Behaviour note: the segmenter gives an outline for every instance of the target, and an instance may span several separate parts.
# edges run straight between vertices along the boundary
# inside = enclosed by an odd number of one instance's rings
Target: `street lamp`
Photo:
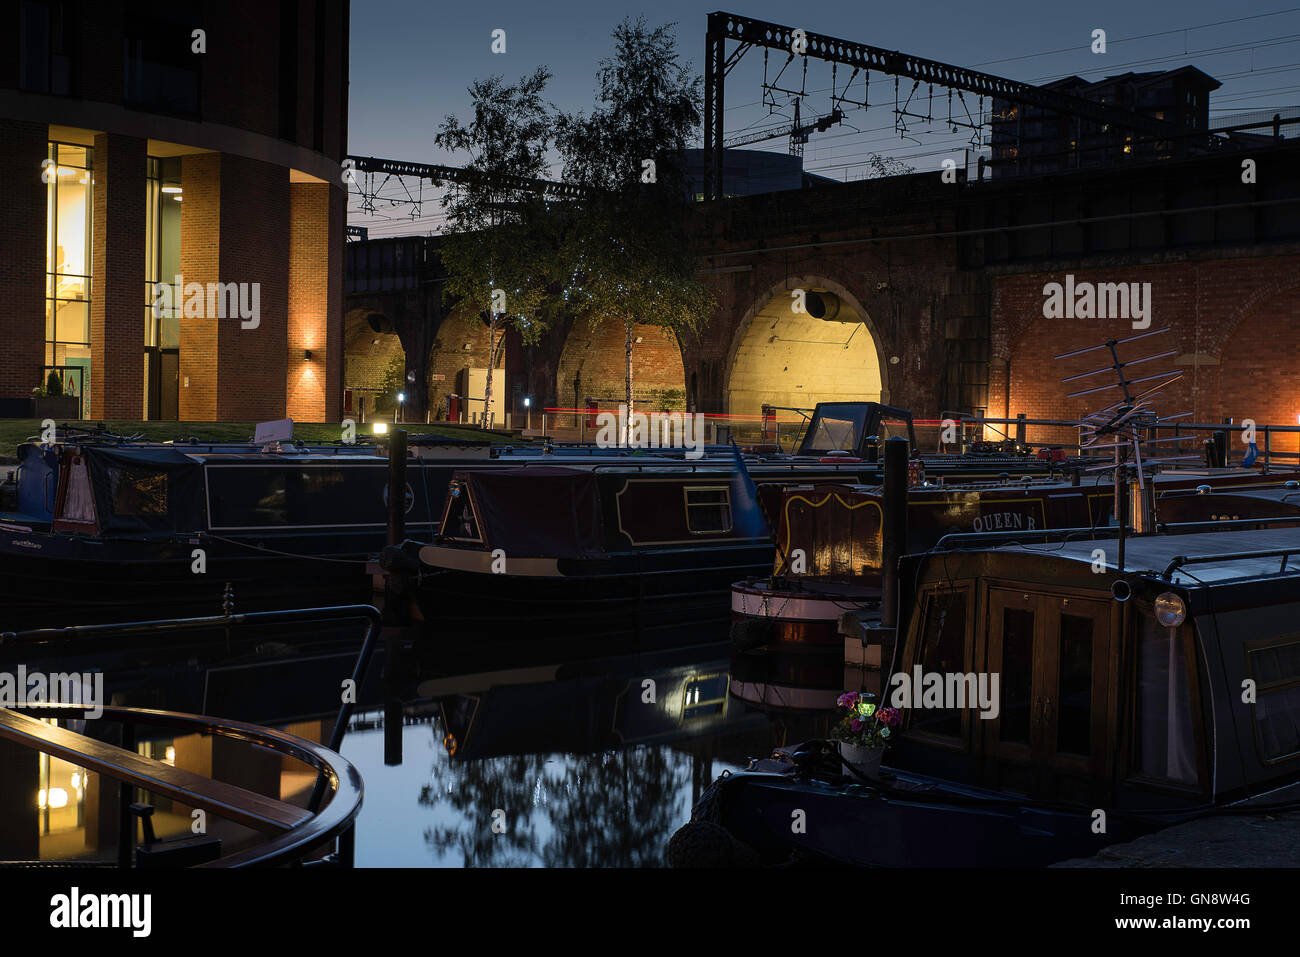
[[[531,430],[531,397],[524,397],[524,404],[526,411],[526,429]]]
[[[397,422],[402,422],[402,415],[403,405],[405,397],[404,392],[399,392],[397,396],[398,405]]]

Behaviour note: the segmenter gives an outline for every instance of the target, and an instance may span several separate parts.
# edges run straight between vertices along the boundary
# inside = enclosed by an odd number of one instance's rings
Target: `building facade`
[[[290,417],[302,421],[337,421],[342,400],[342,264],[346,195],[341,166],[346,150],[349,3],[343,0],[113,2],[3,0],[0,4],[0,180],[6,185],[0,218],[0,399],[21,399],[48,385],[76,397],[81,418],[243,421]]]

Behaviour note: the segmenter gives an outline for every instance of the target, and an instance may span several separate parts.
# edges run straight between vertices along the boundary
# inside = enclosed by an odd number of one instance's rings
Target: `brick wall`
[[[297,421],[312,422],[326,421],[325,403],[329,341],[327,324],[329,277],[329,246],[330,187],[326,184],[294,183],[289,185],[290,203],[290,224],[287,335],[287,415]],[[309,362],[303,355],[308,350],[313,353]]]
[[[1072,271],[1076,282],[1151,282],[1151,330],[1169,327],[1171,332],[1119,347],[1121,361],[1173,350],[1177,355],[1131,368],[1130,378],[1177,369],[1184,377],[1161,393],[1157,407],[1164,415],[1190,411],[1194,421],[1252,418],[1259,424],[1295,425],[1300,411],[1300,396],[1292,385],[1300,353],[1300,256],[1208,260]],[[1064,387],[1061,378],[1110,365],[1109,352],[1102,350],[1058,362],[1052,356],[1140,334],[1124,319],[1043,319],[1044,283],[1064,281],[1067,270],[999,277],[994,281],[992,336],[993,369],[989,415],[1012,416],[1022,412],[1033,418],[1074,418],[1112,402],[1111,392],[1067,400],[1065,393],[1116,381],[1104,373]],[[1029,430],[1029,441],[1065,440],[1066,431]]]
[[[96,418],[143,418],[144,374],[143,342],[146,296],[145,277],[146,175],[146,142],[142,139],[101,133],[95,137],[93,192],[93,281],[90,312],[91,366],[91,417]]]
[[[183,156],[181,161],[183,194],[181,236],[181,270],[186,282],[219,282],[222,229],[221,208],[221,172],[224,156],[213,153]],[[213,420],[217,418],[218,371],[218,320],[214,317],[182,317],[180,324],[180,419],[190,421]]]
[[[260,323],[254,328],[244,328],[239,319],[219,319],[217,418],[226,421],[270,420],[285,417],[288,364],[288,271],[290,189],[288,169],[227,154],[222,156],[220,269],[222,282],[260,283]]]
[[[27,397],[39,383],[44,359],[46,239],[46,186],[41,179],[41,161],[47,156],[47,131],[45,125],[0,119],[0,181],[5,184],[4,200],[0,204],[0,329],[4,329],[4,344],[0,351],[0,397]]]
[[[621,322],[606,321],[593,328],[581,320],[572,327],[565,343],[556,376],[559,407],[581,409],[587,396],[602,400],[602,408],[621,401],[626,392],[625,329]],[[632,339],[641,338],[641,343],[634,342],[632,351],[634,400],[645,402],[667,389],[679,392],[677,409],[683,409],[685,382],[681,352],[674,337],[658,326],[634,325]],[[579,379],[578,392],[575,397],[575,377]]]

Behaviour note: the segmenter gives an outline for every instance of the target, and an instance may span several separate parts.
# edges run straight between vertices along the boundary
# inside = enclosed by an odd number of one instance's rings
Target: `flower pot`
[[[856,745],[840,741],[839,746],[842,761],[860,773],[873,778],[878,774],[884,752],[884,748]]]

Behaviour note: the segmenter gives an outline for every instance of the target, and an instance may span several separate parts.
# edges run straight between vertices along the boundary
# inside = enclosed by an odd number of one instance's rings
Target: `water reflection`
[[[357,823],[356,864],[361,867],[656,867],[666,865],[666,847],[705,788],[724,770],[736,770],[774,748],[825,733],[828,707],[823,699],[842,689],[842,657],[753,653],[734,659],[727,644],[590,659],[534,646],[517,658],[480,643],[473,661],[466,658],[464,641],[417,642],[413,650],[395,657],[383,681],[384,655],[376,656],[342,749],[365,780],[365,801]],[[49,662],[103,667],[110,703],[204,713],[267,724],[323,743],[330,737],[342,680],[349,676],[359,644],[357,637],[278,634],[233,643],[225,639],[183,648],[44,649]],[[67,858],[89,853],[105,861],[115,855],[115,786],[102,789],[75,766],[0,747],[0,778],[23,785],[4,802],[12,812],[24,801],[25,813],[0,817],[0,844],[14,857]],[[193,740],[153,735],[138,742],[140,753],[303,806],[312,779],[309,772],[253,750],[208,752]],[[185,833],[189,809],[144,794],[136,797],[155,805],[159,836]]]

